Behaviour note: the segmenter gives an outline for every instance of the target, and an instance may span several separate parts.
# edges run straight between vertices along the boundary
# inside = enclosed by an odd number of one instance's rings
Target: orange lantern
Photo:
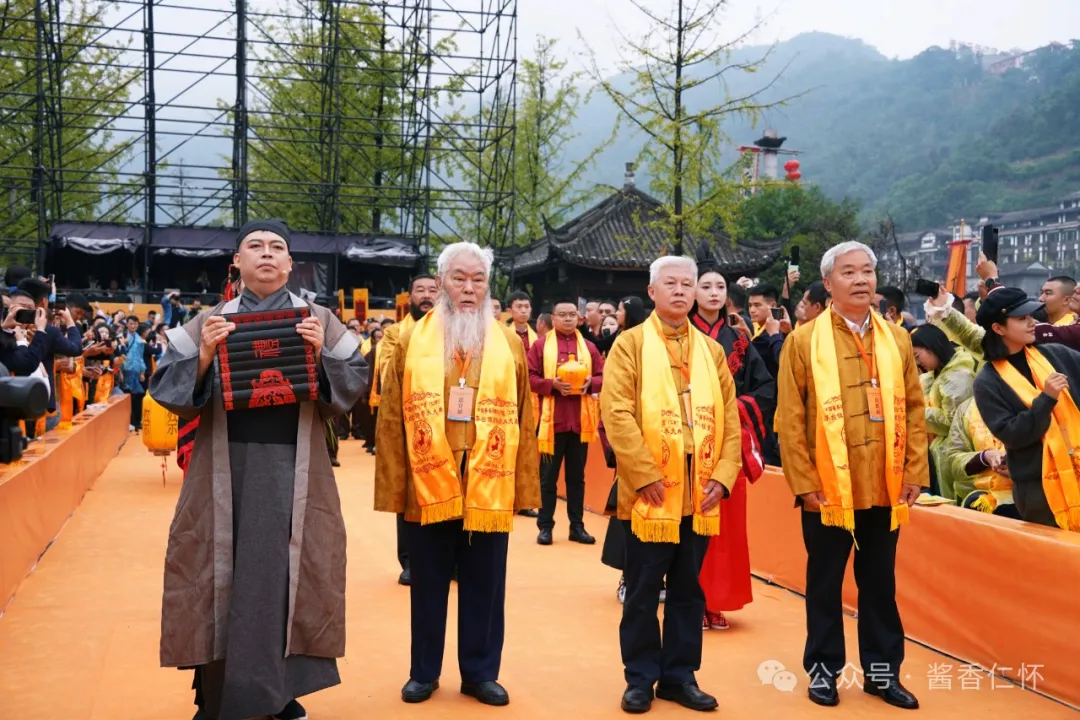
[[[143,403],[142,414],[142,430],[141,435],[144,445],[155,455],[165,457],[177,449],[178,435],[178,418],[155,401],[150,394],[146,393]]]
[[[556,372],[558,379],[571,385],[571,394],[580,395],[585,383],[589,377],[589,372],[585,364],[577,360],[575,355],[570,354],[567,361],[558,368]]]

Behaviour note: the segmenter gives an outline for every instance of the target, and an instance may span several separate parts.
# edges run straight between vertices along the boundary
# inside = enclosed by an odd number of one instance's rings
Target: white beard
[[[491,318],[487,294],[480,302],[474,311],[455,310],[451,305],[447,295],[442,294],[435,308],[435,312],[440,312],[444,322],[444,342],[445,362],[447,367],[453,366],[458,352],[463,357],[471,353],[474,359],[479,360],[486,336],[487,328]]]

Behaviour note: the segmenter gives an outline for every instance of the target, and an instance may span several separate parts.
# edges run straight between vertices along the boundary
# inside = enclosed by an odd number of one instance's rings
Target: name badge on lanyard
[[[869,419],[873,422],[884,422],[884,411],[881,390],[877,385],[877,380],[871,380],[871,385],[867,390],[868,409]]]
[[[460,353],[455,353],[455,358],[461,369],[459,377],[458,386],[450,389],[447,412],[447,418],[452,421],[467,422],[472,420],[473,395],[475,390],[466,386],[466,376],[471,359],[471,353],[467,354],[465,358],[461,357]]]
[[[472,417],[471,413],[473,405],[473,396],[474,392],[473,388],[466,387],[464,378],[460,378],[458,387],[452,387],[449,394],[448,411],[447,418],[453,421],[466,422],[471,421]]]
[[[852,331],[853,337],[861,357],[866,364],[871,377],[870,385],[867,389],[868,416],[871,422],[884,422],[884,410],[881,390],[878,384],[875,365],[870,355],[866,350],[859,335]],[[873,320],[871,318],[871,333]]]

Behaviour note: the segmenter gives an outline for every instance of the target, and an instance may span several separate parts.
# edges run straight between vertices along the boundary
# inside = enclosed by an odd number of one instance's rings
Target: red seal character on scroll
[[[502,459],[505,450],[506,442],[505,432],[499,426],[492,429],[486,453],[489,458],[494,461],[498,461]]]
[[[250,408],[274,406],[297,403],[293,392],[291,383],[279,370],[263,370],[258,379],[252,380],[253,391],[249,404]]]
[[[703,469],[711,471],[715,464],[715,436],[710,434],[702,442],[698,460]]]
[[[430,451],[432,447],[432,429],[428,423],[422,420],[419,420],[414,423],[414,446],[417,452],[422,456],[426,456]]]

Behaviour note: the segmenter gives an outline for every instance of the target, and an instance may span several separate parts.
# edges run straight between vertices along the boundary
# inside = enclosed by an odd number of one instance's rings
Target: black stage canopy
[[[387,266],[414,267],[420,258],[416,242],[405,238],[353,235],[326,235],[299,232],[291,234],[291,253],[296,254],[340,255],[351,261]],[[65,247],[91,254],[104,254],[120,250],[134,252],[145,245],[146,227],[115,224],[64,222],[53,225],[50,237],[54,247]],[[152,230],[151,247],[155,255],[174,254],[178,256],[208,258],[229,254],[235,250],[236,230],[220,228],[159,227]]]

